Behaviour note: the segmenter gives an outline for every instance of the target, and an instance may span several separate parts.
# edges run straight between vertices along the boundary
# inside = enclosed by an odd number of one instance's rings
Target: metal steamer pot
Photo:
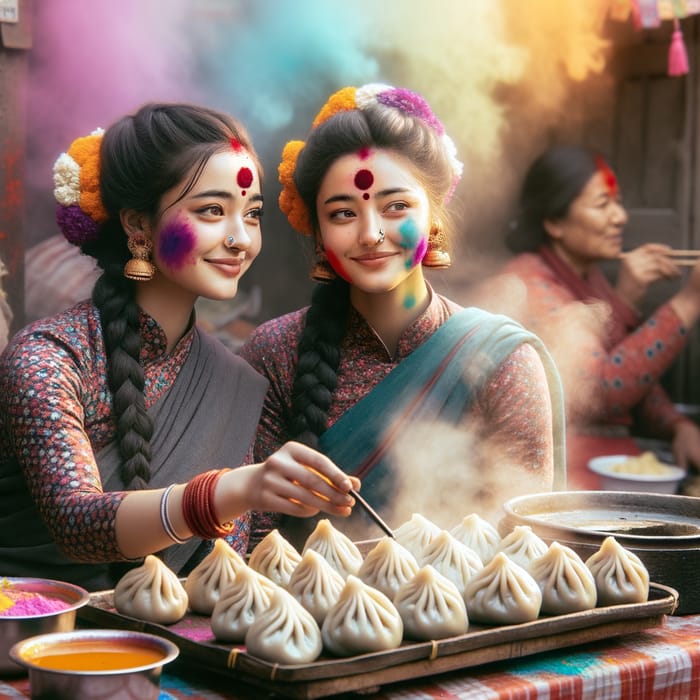
[[[648,569],[651,581],[672,587],[679,592],[679,604],[675,614],[700,613],[700,498],[650,493],[599,491],[570,491],[533,494],[512,499],[506,502],[503,507],[505,514],[498,526],[502,537],[516,526],[527,525],[548,544],[554,540],[574,550],[585,560],[596,552],[606,537],[613,536],[623,546],[636,554]]]

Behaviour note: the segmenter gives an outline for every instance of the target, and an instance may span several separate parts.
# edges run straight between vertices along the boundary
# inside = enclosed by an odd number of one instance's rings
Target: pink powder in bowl
[[[0,611],[0,617],[16,617],[23,616],[42,615],[61,611],[69,608],[71,604],[63,600],[52,597],[48,597],[38,593],[15,590],[11,588],[2,588],[2,594],[15,602],[12,605]]]

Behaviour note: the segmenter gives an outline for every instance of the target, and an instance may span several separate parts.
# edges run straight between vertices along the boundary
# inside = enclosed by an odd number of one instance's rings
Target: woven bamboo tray
[[[114,608],[112,591],[92,593],[90,604],[78,611],[78,620],[87,624],[112,628],[145,631],[165,637],[178,645],[183,660],[286,697],[308,700],[353,691],[361,691],[396,682],[430,676],[496,661],[501,661],[631,633],[662,625],[665,615],[672,614],[678,602],[678,595],[675,589],[652,583],[647,603],[610,606],[560,616],[542,617],[532,622],[508,626],[488,627],[473,625],[465,635],[428,642],[404,642],[398,649],[343,658],[323,656],[314,663],[299,665],[283,665],[266,662],[247,654],[243,646],[217,643],[212,634],[208,617],[189,613],[179,622],[171,626],[158,625],[119,614]]]

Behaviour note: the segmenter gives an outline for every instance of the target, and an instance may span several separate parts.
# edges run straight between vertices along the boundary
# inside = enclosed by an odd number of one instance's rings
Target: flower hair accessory
[[[101,224],[107,220],[108,216],[101,199],[99,179],[100,169],[100,146],[104,131],[98,128],[88,136],[77,138],[71,145],[67,152],[61,154],[53,166],[54,196],[57,202],[56,217],[58,225],[66,239],[71,243],[78,246],[97,238]]]
[[[384,84],[374,83],[359,87],[345,87],[333,94],[319,112],[312,123],[312,131],[337,113],[356,109],[363,110],[375,104],[380,104],[397,109],[424,122],[436,132],[440,137],[452,168],[453,176],[453,183],[445,199],[449,200],[454,192],[463,172],[463,165],[457,157],[457,151],[453,141],[446,133],[444,127],[425,100],[418,94],[407,89],[394,87]],[[294,229],[305,235],[312,235],[311,220],[307,208],[296,187],[294,177],[298,156],[305,144],[303,141],[289,141],[283,150],[282,159],[278,168],[279,180],[283,187],[279,200],[280,207]]]

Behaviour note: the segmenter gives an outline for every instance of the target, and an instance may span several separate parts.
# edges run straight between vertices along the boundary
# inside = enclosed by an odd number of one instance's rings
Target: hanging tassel
[[[683,36],[678,19],[674,18],[674,29],[669,50],[668,63],[668,76],[679,76],[688,74],[689,68],[687,52],[684,42]]]

